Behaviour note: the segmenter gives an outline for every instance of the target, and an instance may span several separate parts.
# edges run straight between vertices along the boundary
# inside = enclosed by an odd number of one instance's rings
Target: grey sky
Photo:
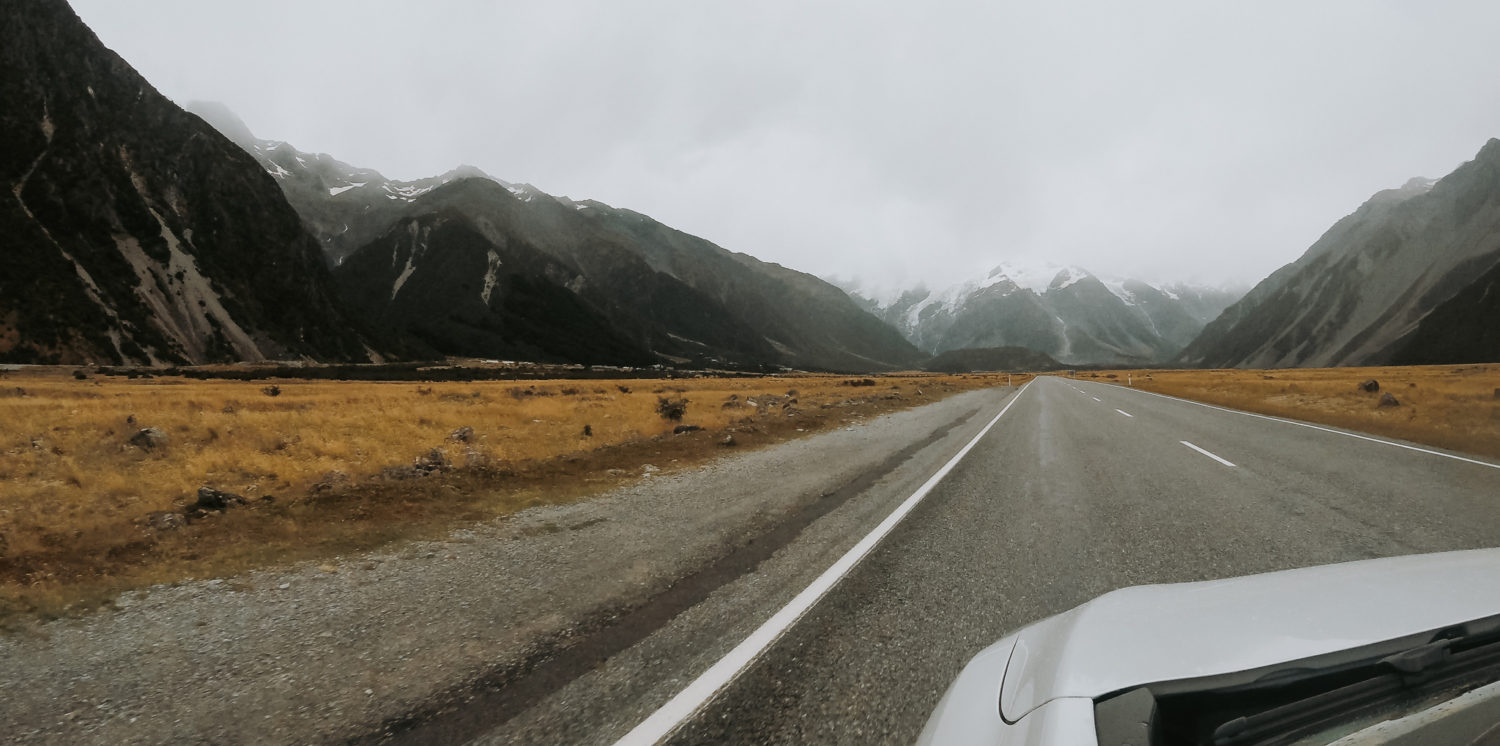
[[[1334,222],[1379,189],[1397,187],[1411,176],[1443,176],[1499,133],[1500,2],[1098,2],[1090,3],[648,2],[471,2],[71,0],[86,23],[163,92],[180,102],[205,98],[229,104],[256,133],[403,179],[434,175],[462,163],[557,194],[629,207],[729,248],[820,275],[858,276],[876,284],[962,280],[1002,260],[1074,262],[1100,272],[1160,278],[1255,281],[1298,255]]]

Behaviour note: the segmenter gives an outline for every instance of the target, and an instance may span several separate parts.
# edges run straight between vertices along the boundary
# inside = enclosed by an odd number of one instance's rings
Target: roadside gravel
[[[9,741],[21,743],[301,743],[362,738],[411,713],[426,712],[474,680],[521,671],[776,525],[806,505],[870,472],[930,434],[991,410],[1004,391],[977,391],[754,452],[731,452],[707,466],[673,473],[669,468],[592,500],[531,510],[453,533],[444,540],[233,578],[192,581],[123,594],[112,611],[32,625],[0,639],[0,713]]]

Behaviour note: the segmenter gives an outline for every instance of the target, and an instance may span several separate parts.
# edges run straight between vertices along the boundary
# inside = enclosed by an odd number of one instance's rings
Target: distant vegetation
[[[1022,347],[996,347],[998,348],[964,349],[948,351],[934,357],[923,366],[928,371],[954,374],[980,372],[1041,372],[1059,370],[1067,366],[1044,353]]]

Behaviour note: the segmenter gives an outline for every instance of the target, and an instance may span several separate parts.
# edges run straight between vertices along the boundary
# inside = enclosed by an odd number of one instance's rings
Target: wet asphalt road
[[[1002,420],[874,552],[735,681],[673,734],[671,744],[911,743],[946,687],[970,656],[1008,632],[1121,586],[1201,580],[1339,561],[1500,545],[1500,469],[1334,433],[1214,409],[1103,384],[1042,377],[1027,388]]]

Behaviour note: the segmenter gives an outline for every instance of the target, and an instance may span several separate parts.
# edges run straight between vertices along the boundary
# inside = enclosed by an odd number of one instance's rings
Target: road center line
[[[1101,402],[1101,400],[1097,397],[1093,397],[1091,396],[1092,399],[1097,402]]]
[[[1208,404],[1184,398],[1165,395],[1131,387],[1131,391],[1199,406],[1224,412],[1292,425],[1344,436],[1451,459],[1494,469],[1500,469],[1500,464],[1475,459],[1359,434],[1285,418],[1270,416]]]
[[[1133,415],[1120,409],[1116,409],[1115,412],[1116,411],[1123,415],[1127,417],[1132,417],[1133,419]]]
[[[1235,467],[1235,464],[1204,449],[1189,442],[1184,440],[1179,442],[1189,448],[1213,459],[1228,467]]]
[[[714,696],[736,678],[861,561],[958,464],[1008,411],[1030,385],[1029,380],[984,428],[877,526],[794,598],[721,659],[618,741],[615,746],[646,746],[663,740],[706,705]]]

